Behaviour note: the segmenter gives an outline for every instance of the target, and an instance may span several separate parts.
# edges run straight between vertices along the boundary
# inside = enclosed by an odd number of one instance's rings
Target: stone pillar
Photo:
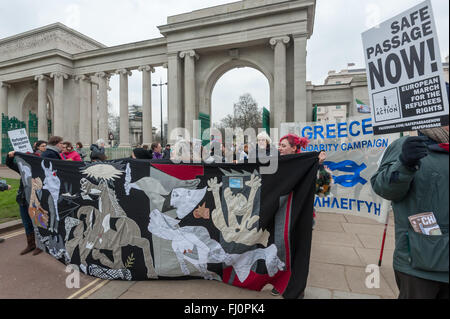
[[[47,105],[47,87],[49,78],[44,75],[40,75],[35,77],[38,82],[38,139],[47,141],[49,136],[48,132]]]
[[[180,58],[184,59],[184,126],[189,132],[191,137],[193,137],[193,121],[197,118],[196,113],[196,98],[195,75],[195,59],[198,59],[199,57],[193,49],[188,51],[184,51],[179,54]]]
[[[99,138],[103,139],[105,142],[108,141],[108,135],[109,131],[108,126],[108,80],[110,75],[104,72],[99,72],[94,75],[98,78],[99,88]],[[107,145],[109,144],[104,144]]]
[[[80,108],[79,131],[79,138],[84,147],[90,148],[91,140],[91,126],[89,125],[91,118],[90,120],[91,115],[89,111],[89,106],[90,96],[89,92],[90,82],[88,77],[84,75],[80,75],[74,79],[79,82],[80,98]]]
[[[153,141],[152,134],[152,96],[151,92],[152,88],[151,77],[151,73],[155,72],[154,68],[148,65],[138,67],[138,71],[142,71],[142,84],[143,104],[142,113],[143,111],[142,118],[142,126],[143,142],[142,144],[150,146]]]
[[[170,139],[170,135],[173,129],[177,128],[182,126],[183,116],[181,102],[182,104],[181,86],[182,88],[181,67],[180,61],[178,53],[173,53],[168,55],[168,129],[165,133],[168,143],[171,143],[175,142]]]
[[[54,114],[53,119],[54,117],[54,123],[52,123],[53,127],[53,135],[58,136],[62,136],[60,137],[66,138],[66,134],[64,116],[64,79],[68,80],[68,75],[60,72],[50,73],[50,77],[54,79]]]
[[[286,75],[286,44],[288,44],[291,39],[287,36],[283,36],[281,37],[277,37],[270,39],[270,43],[274,49],[274,105],[275,103],[274,112],[274,127],[280,129],[281,127],[281,123],[286,122],[286,112],[287,114],[286,105],[286,84],[287,80]]]
[[[129,108],[128,101],[128,78],[131,74],[130,70],[124,69],[120,69],[115,72],[120,75],[120,142],[119,147],[131,147],[129,139],[129,117],[128,106]]]
[[[10,85],[4,82],[0,82],[0,122],[1,120],[1,114],[3,114],[8,117],[8,90],[10,87]],[[0,137],[0,152],[2,148],[2,140]],[[0,134],[1,136],[2,128],[2,123],[0,123]]]
[[[97,141],[99,137],[98,128],[98,96],[97,92],[98,88],[98,85],[92,82],[91,87],[91,105],[92,131],[92,141],[95,142]],[[106,139],[105,142],[107,141]]]
[[[4,82],[0,82],[0,117],[2,113],[6,116],[8,116],[8,90],[11,86],[8,84]]]
[[[305,122],[307,118],[307,113],[308,107],[307,107],[306,84],[306,61],[307,53],[306,49],[307,41],[307,34],[300,34],[298,35],[293,35],[294,49],[294,122]]]

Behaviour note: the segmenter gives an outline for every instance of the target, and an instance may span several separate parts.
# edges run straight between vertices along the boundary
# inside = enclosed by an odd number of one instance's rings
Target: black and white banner
[[[436,29],[430,0],[428,0],[407,11],[363,33],[362,36],[366,59],[369,95],[371,104],[374,133],[376,135],[438,127],[448,125],[449,106]]]

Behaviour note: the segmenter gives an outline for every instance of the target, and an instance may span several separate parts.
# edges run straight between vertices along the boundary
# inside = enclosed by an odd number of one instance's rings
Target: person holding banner
[[[46,149],[41,155],[41,157],[45,158],[58,159],[60,160],[61,158],[60,154],[63,148],[63,143],[62,145],[63,138],[58,136],[53,136],[49,139],[48,144]]]
[[[77,161],[82,161],[80,156],[78,152],[73,149],[72,143],[68,141],[64,141],[62,144],[63,146],[61,154],[61,158],[64,160]]]
[[[288,134],[280,139],[279,148],[279,152],[280,156],[292,155],[301,153],[301,148],[305,149],[309,144],[309,140],[305,137],[301,138],[294,134]],[[322,166],[326,159],[326,154],[323,150],[319,155],[319,167]],[[280,294],[274,287],[271,292],[272,296],[277,296]],[[304,292],[300,295],[300,299],[304,299]],[[315,213],[313,210],[313,218],[315,217]],[[313,228],[315,223],[314,219],[313,220]],[[331,181],[331,176],[327,179]],[[326,172],[328,171],[323,171]]]
[[[449,126],[441,128],[435,128],[419,131],[419,136],[402,137],[390,145],[382,159],[380,167],[371,179],[373,190],[379,195],[387,200],[391,200],[395,219],[395,247],[393,265],[396,281],[400,292],[398,299],[449,299],[449,237],[448,233],[449,217]],[[436,223],[439,229],[438,234],[429,235],[423,231],[418,232],[414,219],[416,215],[425,213],[430,216],[421,219],[424,226],[432,221]]]
[[[26,248],[20,252],[20,255],[23,255],[33,251],[33,255],[36,255],[42,252],[36,245],[35,240],[35,236],[33,224],[29,215],[28,210],[29,205],[27,201],[23,183],[21,178],[20,183],[16,198],[16,202],[19,204],[20,214],[25,231],[26,236],[27,244]],[[14,161],[15,151],[10,151],[6,159],[6,165],[11,169],[15,171],[20,174],[19,168],[16,162]]]
[[[7,182],[3,180],[0,180],[0,191],[6,191],[11,189],[11,186],[5,183]],[[2,238],[0,238],[0,243],[4,242],[5,240]]]
[[[41,156],[46,150],[47,146],[47,142],[42,140],[36,141],[33,147],[34,155]]]

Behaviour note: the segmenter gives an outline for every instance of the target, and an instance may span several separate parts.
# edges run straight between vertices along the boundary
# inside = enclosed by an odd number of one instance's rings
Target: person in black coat
[[[91,161],[105,161],[107,158],[105,152],[105,141],[102,139],[98,139],[100,140],[97,140],[96,144],[92,144],[90,147],[91,153],[90,155]]]
[[[148,160],[152,159],[151,153],[148,152],[150,151],[143,149],[145,148],[134,148],[132,152],[132,158],[137,159],[148,159]]]
[[[63,143],[62,145],[63,138],[58,136],[53,136],[49,139],[46,150],[41,154],[41,157],[45,158],[56,159],[62,159],[60,154],[63,148]]]
[[[20,213],[23,225],[24,225],[27,243],[27,247],[21,251],[20,255],[23,255],[33,251],[33,255],[36,255],[42,252],[35,244],[35,237],[34,228],[30,217],[28,213],[28,209],[29,205],[27,201],[23,183],[21,178],[20,183],[16,198],[16,202],[18,203],[20,209]],[[20,172],[17,164],[14,160],[15,152],[11,150],[8,154],[6,158],[6,166],[20,174]]]

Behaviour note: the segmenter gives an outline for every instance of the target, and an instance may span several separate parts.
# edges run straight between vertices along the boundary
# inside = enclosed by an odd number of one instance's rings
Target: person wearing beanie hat
[[[400,292],[398,299],[449,299],[449,250],[448,246],[449,202],[449,126],[445,127],[420,130],[418,136],[403,137],[392,143],[385,152],[378,170],[371,179],[373,190],[380,196],[391,201],[395,220],[395,247],[393,265],[396,282]],[[433,213],[442,235],[429,235],[417,233],[412,226],[408,217],[421,213]]]
[[[134,148],[132,152],[132,158],[137,159],[152,159],[152,157],[148,150],[146,150],[143,148]]]

